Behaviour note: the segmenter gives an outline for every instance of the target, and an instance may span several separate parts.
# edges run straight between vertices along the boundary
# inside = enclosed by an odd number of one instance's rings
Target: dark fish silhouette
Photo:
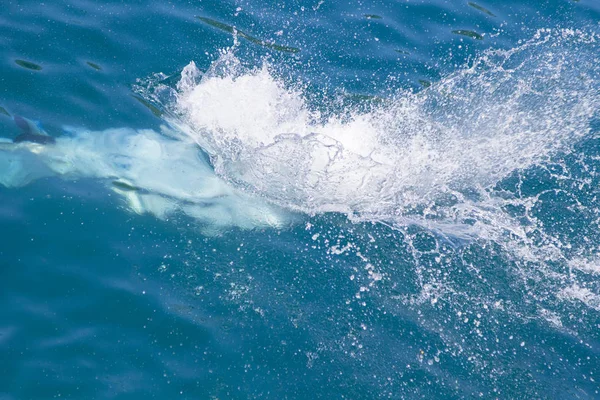
[[[47,134],[37,126],[34,122],[22,117],[15,115],[14,118],[15,123],[22,132],[12,140],[16,143],[28,142],[46,145],[47,144],[53,144],[56,142],[55,138]]]

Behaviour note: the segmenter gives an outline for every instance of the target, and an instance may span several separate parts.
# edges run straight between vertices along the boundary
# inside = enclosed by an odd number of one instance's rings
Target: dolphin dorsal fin
[[[55,138],[47,134],[39,124],[26,118],[16,115],[15,114],[14,119],[15,123],[21,131],[21,133],[13,139],[13,143],[29,142],[41,144],[51,144],[55,143]]]

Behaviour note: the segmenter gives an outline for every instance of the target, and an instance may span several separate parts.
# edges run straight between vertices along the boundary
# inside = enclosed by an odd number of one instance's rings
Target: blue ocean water
[[[595,0],[504,1],[247,1],[59,0],[47,3],[5,0],[0,15],[0,200],[0,399],[245,399],[249,398],[432,399],[600,399],[600,174],[600,3]],[[47,133],[56,143],[34,143]],[[24,132],[32,141],[12,142]]]

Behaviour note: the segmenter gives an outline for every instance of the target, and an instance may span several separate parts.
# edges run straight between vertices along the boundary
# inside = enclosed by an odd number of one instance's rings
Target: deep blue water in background
[[[478,130],[469,111],[503,102],[510,94],[481,90],[504,79],[535,88],[535,101],[520,103],[514,114],[540,111],[549,132],[569,143],[529,163],[498,162],[483,179],[476,175],[453,194],[476,206],[463,216],[460,200],[429,197],[425,205],[398,206],[401,193],[380,203],[395,204],[384,212],[352,206],[348,214],[305,206],[312,202],[279,196],[242,175],[237,179],[222,148],[211,155],[218,173],[232,186],[255,189],[262,200],[296,211],[282,226],[250,229],[234,225],[216,230],[182,212],[161,219],[147,213],[134,214],[103,179],[45,177],[19,187],[0,187],[0,399],[95,399],[396,398],[457,399],[461,398],[600,399],[600,192],[599,89],[598,44],[593,40],[600,30],[600,2],[595,0],[507,1],[214,1],[103,1],[61,0],[46,2],[4,0],[0,14],[0,126],[2,138],[14,138],[19,132],[11,116],[20,115],[40,121],[53,137],[65,136],[65,126],[80,126],[99,132],[112,128],[159,129],[174,112],[168,101],[154,93],[162,85],[174,88],[183,68],[192,60],[206,72],[234,42],[233,33],[237,29],[236,57],[248,70],[268,62],[276,79],[301,87],[307,104],[338,116],[403,96],[429,96],[423,108],[440,127],[459,121],[485,140],[498,132]],[[517,50],[544,28],[552,28],[548,42],[520,51],[517,63],[474,69],[473,78],[461,73],[490,49]],[[555,82],[528,63],[565,54],[571,64]],[[542,113],[565,99],[555,110],[586,100],[586,113],[548,116]],[[454,116],[439,91],[458,80],[448,98],[462,98]],[[522,63],[520,74],[496,76],[487,71],[508,70]],[[520,125],[523,131],[539,128],[537,119]],[[476,227],[476,232],[460,236],[457,226]],[[575,44],[562,36],[589,38]],[[528,135],[516,132],[513,137],[526,143]]]

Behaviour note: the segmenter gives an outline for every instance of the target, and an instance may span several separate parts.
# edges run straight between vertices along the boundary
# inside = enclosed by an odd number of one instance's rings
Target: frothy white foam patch
[[[569,266],[572,268],[588,274],[595,275],[600,275],[600,259],[595,259],[589,260],[581,258],[577,258],[569,261]]]
[[[68,179],[92,178],[104,181],[116,192],[123,196],[129,209],[139,214],[150,213],[162,219],[179,212],[197,219],[203,223],[205,231],[215,232],[231,226],[248,229],[259,227],[278,227],[288,222],[290,215],[278,208],[233,188],[216,175],[210,166],[201,155],[200,150],[195,143],[170,138],[171,134],[167,131],[160,133],[150,130],[113,129],[99,132],[83,130],[72,130],[71,134],[57,139],[56,144],[43,146],[31,143],[10,144],[4,143],[0,152],[0,184],[10,187],[21,186],[41,177],[56,175]]]
[[[569,300],[574,301],[579,301],[584,304],[588,307],[597,310],[595,311],[600,311],[600,296],[587,288],[578,286],[577,284],[573,284],[573,285],[564,289],[559,293],[559,297]]]
[[[437,220],[440,224],[473,220],[468,229],[476,233],[484,223],[488,230],[523,232],[498,206],[503,201],[491,194],[491,188],[510,173],[545,161],[558,152],[567,151],[572,144],[589,133],[589,120],[598,109],[598,68],[596,36],[573,30],[542,30],[531,40],[514,49],[489,51],[476,59],[470,67],[459,71],[417,94],[401,92],[382,105],[372,106],[369,111],[344,110],[325,118],[308,103],[302,89],[286,83],[266,64],[260,68],[243,69],[232,51],[224,53],[204,75],[193,63],[184,69],[180,83],[170,97],[176,100],[164,106],[175,114],[169,121],[210,153],[218,174],[240,188],[260,195],[281,206],[313,214],[332,211],[343,212],[354,218],[398,223],[418,209],[422,220]]]

